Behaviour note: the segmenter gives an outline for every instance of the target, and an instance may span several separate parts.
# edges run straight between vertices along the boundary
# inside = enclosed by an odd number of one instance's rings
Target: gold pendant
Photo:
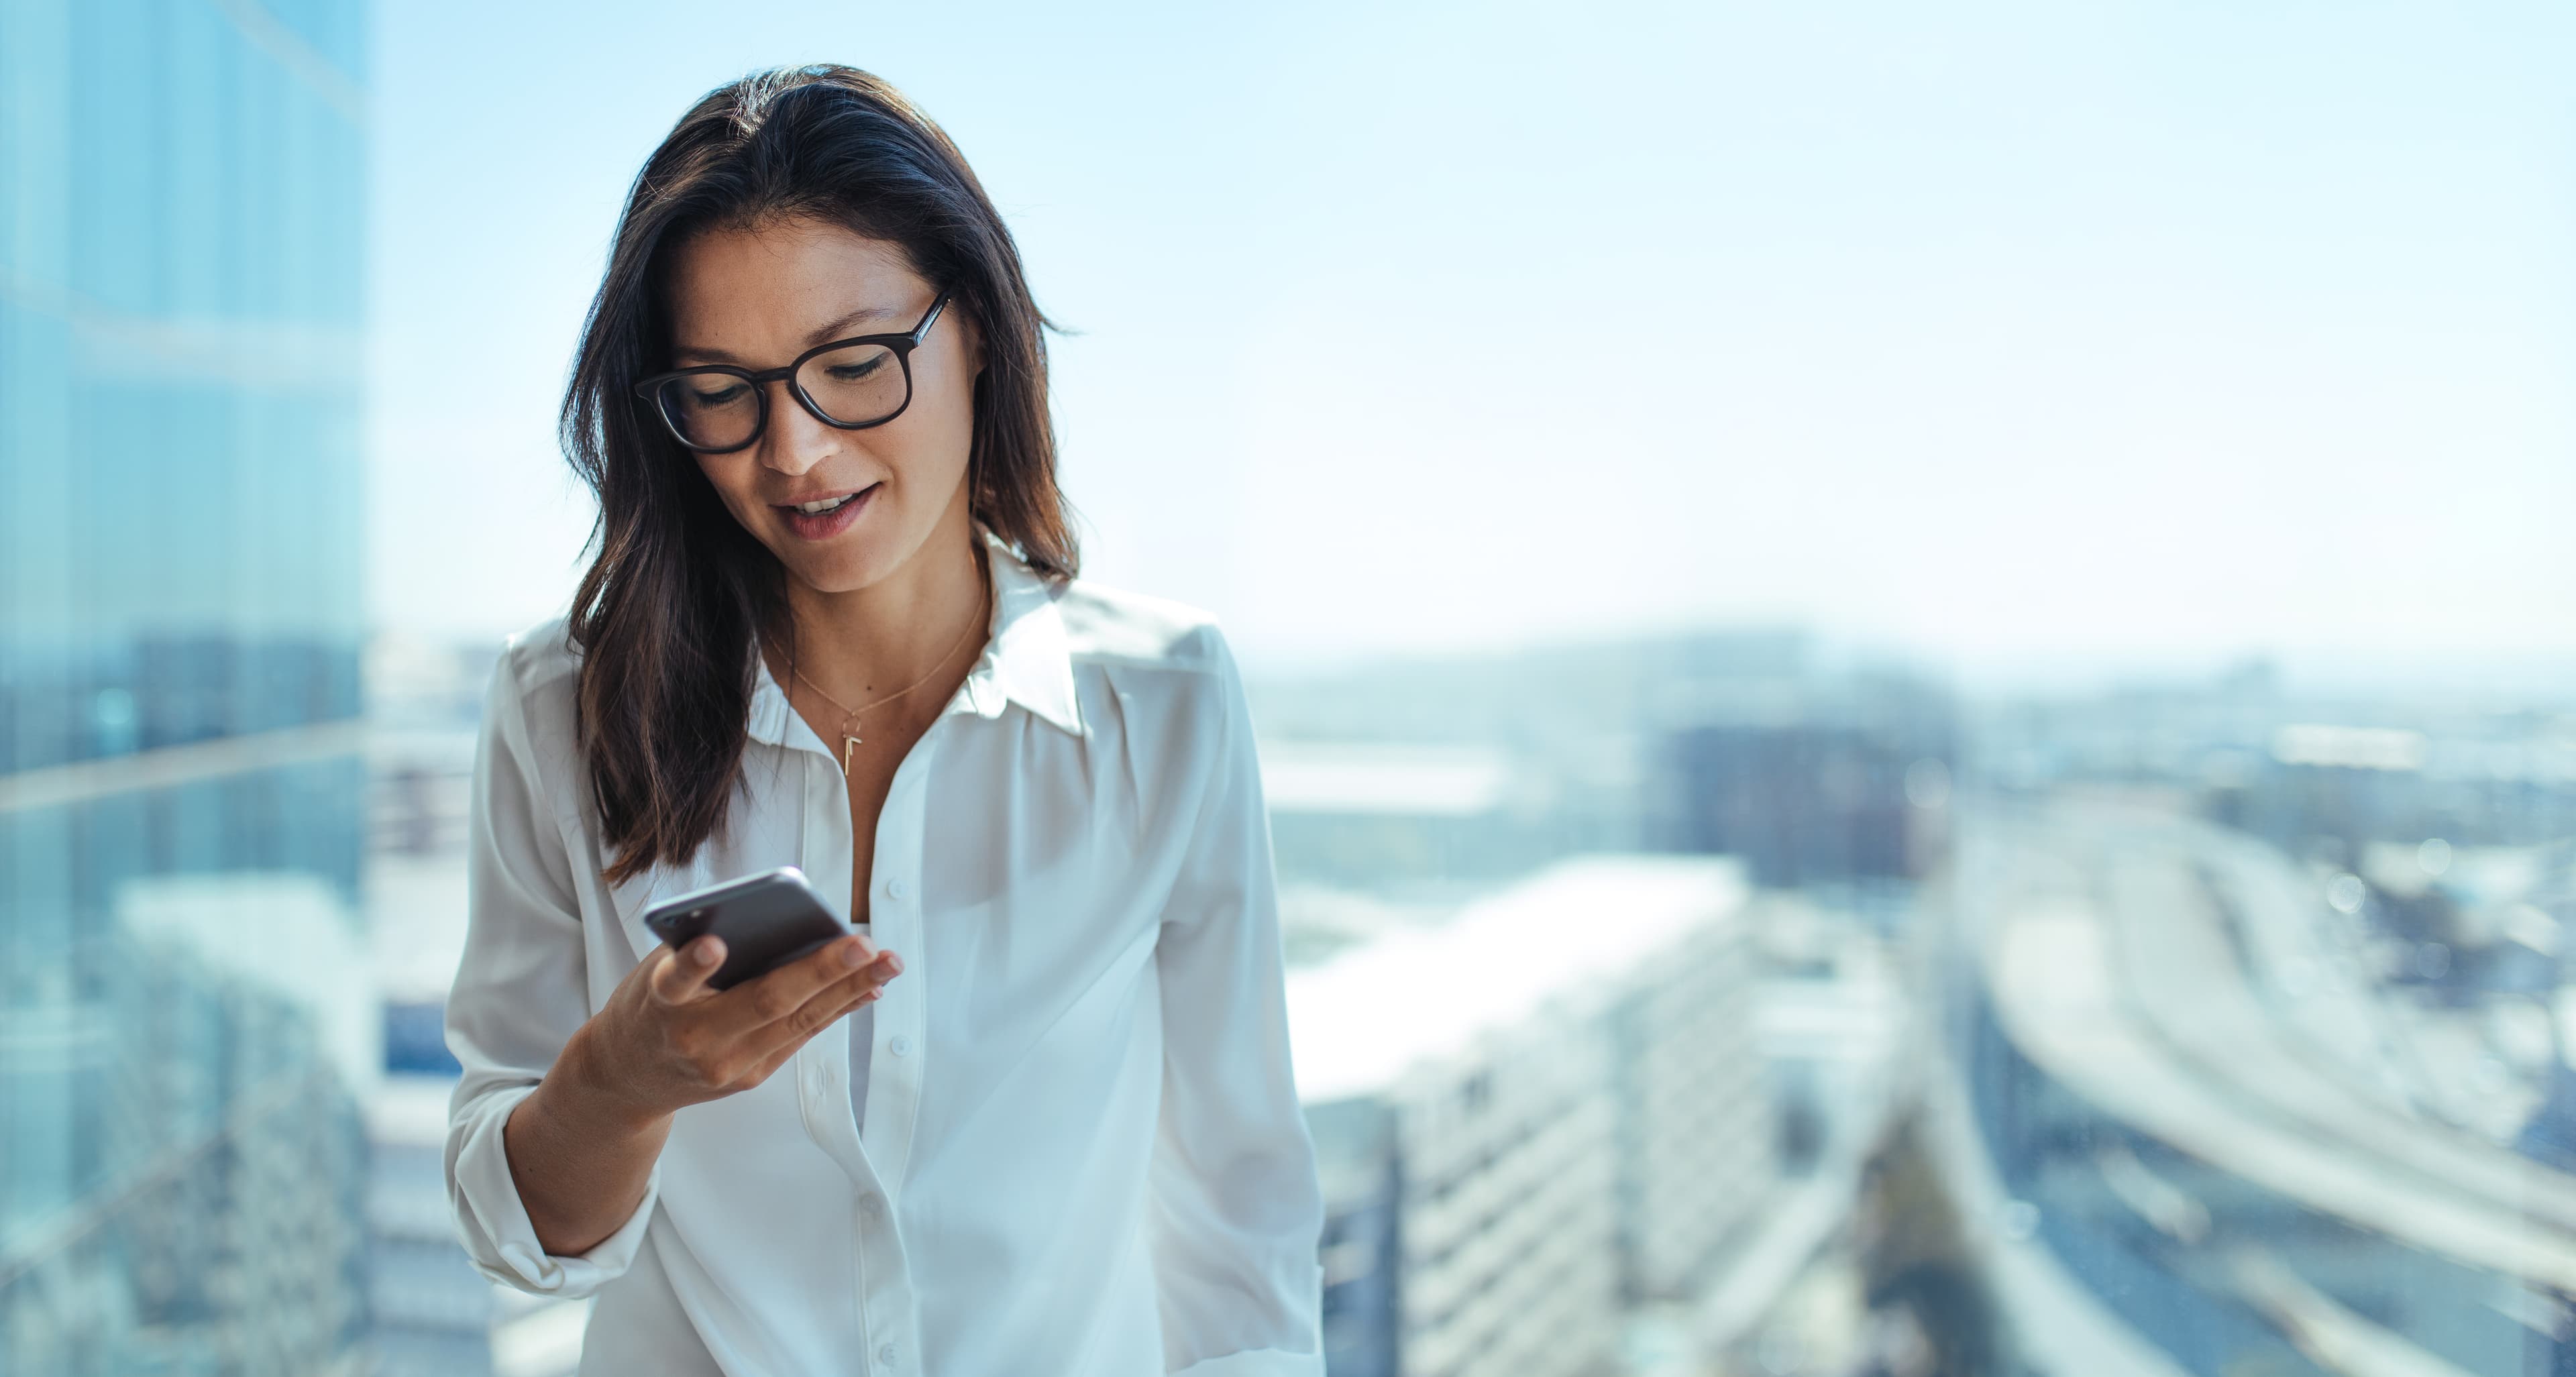
[[[859,737],[853,733],[844,737],[845,746],[844,767],[845,776],[853,770],[853,761],[855,749],[861,742]]]

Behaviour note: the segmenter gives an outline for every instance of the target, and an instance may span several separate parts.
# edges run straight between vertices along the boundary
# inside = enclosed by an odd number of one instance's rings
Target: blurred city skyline
[[[835,56],[882,70],[949,124],[1023,237],[1042,303],[1067,324],[1057,398],[1094,577],[1213,608],[1248,669],[1299,1086],[1327,1195],[1320,1341],[1333,1377],[2252,1377],[2576,1371],[2576,658],[2571,592],[2569,103],[2553,82],[2576,16],[2412,5],[1740,10],[1045,13],[971,33],[924,12],[783,5],[715,18],[652,4],[602,20],[409,0],[0,0],[0,394],[0,1148],[0,1371],[570,1377],[591,1302],[502,1284],[457,1248],[445,1004],[475,905],[467,860],[499,638],[561,602],[585,521],[551,446],[552,394],[626,177],[685,102],[749,66]]]
[[[2576,18],[2547,6],[2049,6],[1630,7],[1580,16],[1539,8],[978,14],[975,26],[924,9],[782,4],[721,16],[645,4],[609,23],[550,10],[393,2],[378,9],[372,112],[369,600],[382,629],[493,636],[551,615],[571,585],[588,513],[551,444],[556,389],[626,183],[668,123],[709,86],[770,62],[847,60],[897,82],[955,135],[1019,236],[1042,306],[1078,333],[1053,340],[1065,473],[1094,577],[1212,607],[1255,668],[1702,625],[1799,625],[1994,683],[2192,675],[2269,654],[2297,677],[2546,684],[2576,663],[2576,540],[2576,289],[2569,257],[2576,130],[2557,76]],[[477,360],[473,387],[440,381],[456,358]]]

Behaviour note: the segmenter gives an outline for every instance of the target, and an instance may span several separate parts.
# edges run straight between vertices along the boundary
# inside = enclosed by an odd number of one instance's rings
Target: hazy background
[[[1397,647],[1495,646],[1603,630],[1786,621],[1941,661],[1975,682],[2199,672],[2246,653],[2278,652],[2293,676],[2542,678],[2576,663],[2576,281],[2576,136],[2567,81],[2576,14],[2557,4],[2103,4],[1142,7],[628,4],[611,19],[522,4],[385,2],[376,17],[371,416],[372,604],[390,629],[497,635],[561,608],[590,513],[552,444],[557,392],[625,187],[646,153],[694,97],[756,65],[834,59],[879,71],[954,134],[1018,235],[1041,306],[1079,334],[1054,341],[1064,483],[1083,520],[1088,575],[1214,608],[1250,661],[1276,670]]]
[[[2576,1372],[2576,291],[2576,12],[2561,4],[2224,3],[1122,8],[425,4],[424,0],[0,0],[0,1372],[569,1377],[590,1307],[497,1286],[459,1251],[443,1162],[459,1070],[444,1024],[469,921],[473,778],[500,638],[563,607],[590,517],[554,446],[557,391],[628,179],[692,100],[758,66],[836,58],[886,74],[953,131],[1017,231],[1055,342],[1064,467],[1094,578],[1211,607],[1250,669],[1298,1082],[1327,1192],[1322,1338],[1336,1377],[1739,1377]]]

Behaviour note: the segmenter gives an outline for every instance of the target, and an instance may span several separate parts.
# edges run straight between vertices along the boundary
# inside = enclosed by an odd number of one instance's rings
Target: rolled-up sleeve
[[[1314,1151],[1293,1080],[1271,841],[1248,706],[1237,667],[1220,633],[1207,627],[1214,664],[1200,738],[1209,756],[1204,792],[1158,940],[1165,1055],[1162,1109],[1151,1168],[1149,1222],[1168,1372],[1201,1377],[1322,1377],[1319,1242],[1325,1214]]]
[[[445,1037],[463,1072],[452,1099],[445,1153],[446,1180],[460,1238],[480,1274],[526,1292],[572,1298],[588,1295],[630,1267],[660,1192],[658,1163],[633,1214],[605,1240],[578,1256],[546,1253],[517,1191],[505,1150],[503,1126],[517,1104],[531,1094],[574,1032],[588,1017],[583,939],[570,855],[543,786],[513,649],[501,656],[487,692],[469,804],[467,939],[445,1010]]]

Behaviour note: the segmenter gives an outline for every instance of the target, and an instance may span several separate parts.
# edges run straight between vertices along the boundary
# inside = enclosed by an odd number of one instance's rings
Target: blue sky
[[[2562,6],[2329,3],[1167,6],[1091,15],[1066,6],[381,4],[376,23],[370,597],[387,626],[478,635],[518,628],[561,607],[588,515],[551,445],[556,391],[625,186],[646,152],[695,96],[752,66],[829,58],[878,70],[953,133],[1018,234],[1042,307],[1082,333],[1055,341],[1057,413],[1090,576],[1213,608],[1250,661],[1280,667],[1400,647],[1483,645],[1679,624],[1795,621],[1995,677],[2198,667],[2257,650],[2324,667],[2576,664],[2576,115],[2565,79],[2576,22]]]

